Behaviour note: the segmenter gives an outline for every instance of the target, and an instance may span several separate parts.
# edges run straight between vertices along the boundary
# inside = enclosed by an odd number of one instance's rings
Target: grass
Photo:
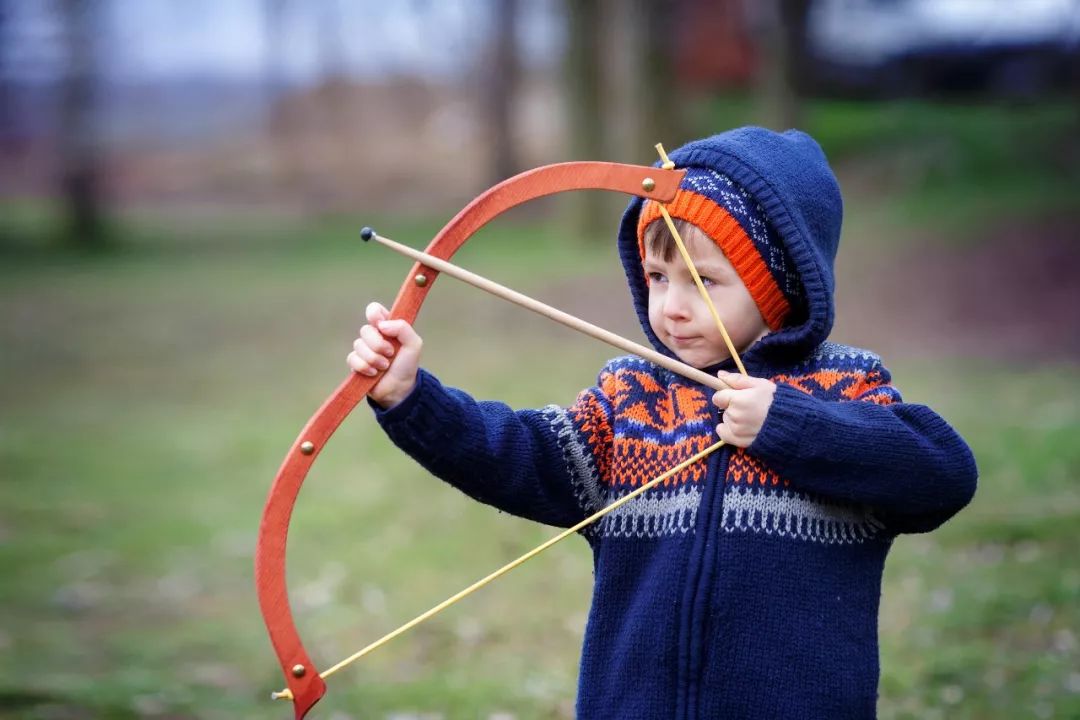
[[[342,358],[364,299],[389,296],[405,264],[383,254],[362,267],[353,262],[367,250],[319,247],[303,260],[293,251],[134,254],[118,262],[61,262],[0,270],[3,336],[0,446],[4,589],[0,703],[9,717],[266,717],[265,692],[281,684],[255,608],[250,565],[255,529],[267,483],[301,423],[343,375]],[[1072,545],[1080,512],[1077,392],[1080,375],[1073,366],[1021,369],[985,364],[893,368],[910,400],[932,402],[972,441],[982,469],[976,503],[938,534],[899,539],[888,566],[883,614],[883,717],[969,717],[1062,716],[1076,711],[1080,575]],[[550,532],[478,507],[426,477],[391,449],[363,410],[347,421],[310,476],[294,520],[290,580],[302,633],[320,663],[332,662],[547,537]],[[576,662],[590,586],[589,554],[573,540],[334,679],[321,717],[384,716],[426,712],[473,718],[507,711],[520,718],[567,717],[575,690]],[[608,352],[448,283],[420,323],[430,349],[428,363],[448,381],[517,403],[570,402]],[[614,273],[599,277],[588,269],[558,281],[620,285]],[[533,272],[513,279],[527,291],[542,292],[553,278]],[[498,278],[521,273],[497,256],[483,269]],[[548,360],[553,341],[568,349],[557,364]],[[568,266],[573,262],[554,239],[546,245]]]
[[[391,299],[408,263],[392,254],[358,245],[357,227],[369,222],[397,239],[419,246],[436,228],[430,220],[327,219],[127,216],[115,226],[124,244],[105,256],[72,256],[44,248],[55,221],[48,207],[24,202],[0,210],[0,469],[0,718],[257,718],[289,714],[266,699],[282,683],[258,614],[250,562],[262,503],[277,465],[302,424],[344,375],[344,356],[367,299]],[[971,442],[981,467],[980,489],[972,505],[937,533],[899,538],[887,564],[881,619],[883,718],[1080,717],[1080,565],[1074,547],[1080,516],[1080,368],[1070,362],[1021,367],[973,357],[894,363],[892,370],[908,401],[932,403]],[[302,635],[320,666],[329,665],[554,533],[470,502],[427,476],[390,446],[361,407],[322,454],[299,500],[291,534],[289,583]],[[334,678],[317,717],[570,718],[582,635],[592,571],[585,544],[572,539]],[[607,349],[444,279],[421,318],[427,365],[449,383],[517,405],[569,403],[611,353]],[[637,331],[624,305],[625,289],[604,248],[582,247],[547,225],[519,220],[499,223],[462,252],[468,267],[629,334]],[[853,206],[848,231],[880,226],[899,244],[918,219],[904,209],[935,202],[931,189]],[[847,127],[824,141],[854,155],[870,151],[872,118],[851,110]],[[951,221],[971,235],[986,218],[973,199]],[[962,173],[943,192],[968,199],[976,194]]]

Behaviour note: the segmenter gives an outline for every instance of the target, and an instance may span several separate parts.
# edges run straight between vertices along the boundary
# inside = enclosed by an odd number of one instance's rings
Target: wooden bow
[[[288,687],[274,696],[293,701],[296,720],[302,719],[327,690],[322,676],[302,644],[292,616],[286,582],[286,548],[289,523],[298,493],[316,457],[340,424],[381,378],[351,373],[305,425],[285,457],[271,487],[260,525],[255,556],[255,579],[260,608]],[[426,254],[447,261],[477,230],[508,209],[537,198],[571,190],[596,189],[632,194],[663,203],[671,201],[686,171],[680,170],[600,162],[571,162],[540,167],[515,176],[483,192],[453,218],[428,245]],[[390,311],[391,318],[413,321],[440,271],[417,261],[405,279]]]

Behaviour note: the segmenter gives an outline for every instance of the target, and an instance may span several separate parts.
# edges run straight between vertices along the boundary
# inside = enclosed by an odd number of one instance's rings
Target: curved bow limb
[[[260,525],[255,556],[255,579],[260,608],[288,688],[276,696],[292,700],[296,719],[301,720],[325,693],[326,686],[300,639],[289,604],[286,576],[286,551],[288,527],[297,496],[314,460],[340,424],[380,379],[352,373],[332,394],[306,424],[288,452],[271,486]],[[666,203],[672,199],[685,171],[611,163],[585,161],[544,166],[515,176],[485,191],[466,206],[436,235],[425,252],[447,261],[473,233],[506,210],[536,198],[572,190],[594,189],[633,194]],[[406,277],[390,311],[391,317],[413,321],[439,273],[417,262]]]

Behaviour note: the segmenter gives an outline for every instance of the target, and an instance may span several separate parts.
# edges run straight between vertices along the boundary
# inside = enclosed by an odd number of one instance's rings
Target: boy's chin
[[[681,362],[700,370],[717,365],[729,359],[730,355],[726,352],[719,353],[696,350],[687,350],[668,347]]]

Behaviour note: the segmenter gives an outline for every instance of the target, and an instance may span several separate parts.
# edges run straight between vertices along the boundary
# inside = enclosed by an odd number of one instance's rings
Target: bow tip
[[[361,229],[360,235],[361,239],[366,242],[371,240],[376,234],[373,228],[366,226]]]

